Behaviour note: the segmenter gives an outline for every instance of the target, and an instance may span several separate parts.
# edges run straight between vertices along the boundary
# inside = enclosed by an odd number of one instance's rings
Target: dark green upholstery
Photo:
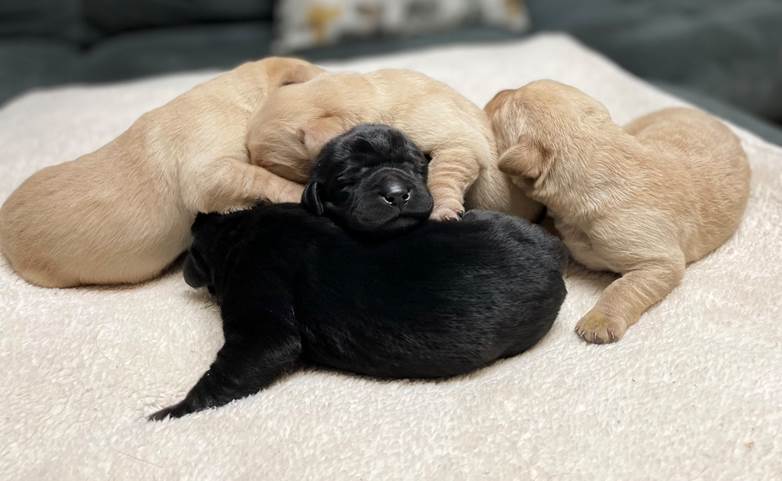
[[[99,32],[90,26],[82,14],[82,3],[78,0],[3,0],[0,4],[0,38],[15,38],[23,42],[30,38],[45,38],[77,46],[82,45],[94,40],[99,36]]]
[[[628,70],[643,78],[674,84],[718,98],[760,116],[782,123],[782,3],[778,0],[630,0],[581,1],[577,0],[534,0],[528,2],[533,24],[537,30],[565,30],[589,46],[607,55]]]
[[[114,81],[182,70],[226,69],[250,59],[269,55],[273,29],[273,0],[0,0],[0,104],[31,88],[70,83]],[[768,121],[782,123],[782,0],[633,0],[527,0],[534,31],[555,30],[569,32],[590,47],[600,51],[630,71],[739,124],[776,143],[782,144],[782,132]],[[508,32],[472,26],[453,32],[410,38],[389,37],[298,52],[311,60],[352,57],[454,42],[491,41],[520,38]]]
[[[31,88],[71,83],[112,81],[183,70],[229,68],[246,60],[268,55],[272,37],[272,0],[26,0],[1,0],[0,5],[0,103]]]
[[[83,0],[85,19],[91,24],[96,26],[103,32],[117,33],[122,31],[143,28],[168,27],[199,23],[271,21],[273,1],[259,0],[138,0],[134,1],[122,0]]]

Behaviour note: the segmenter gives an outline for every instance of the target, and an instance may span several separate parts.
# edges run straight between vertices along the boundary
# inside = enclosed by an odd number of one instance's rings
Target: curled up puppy
[[[67,287],[89,284],[138,283],[156,276],[188,247],[190,240],[190,226],[197,212],[220,212],[250,206],[260,199],[275,201],[297,201],[304,187],[249,163],[245,140],[250,119],[269,93],[285,85],[309,80],[323,72],[319,67],[297,59],[271,57],[260,61],[247,63],[194,88],[161,107],[144,114],[118,137],[99,149],[74,160],[42,169],[24,182],[5,202],[0,210],[0,246],[13,269],[28,282],[44,287]]]
[[[561,271],[567,256],[561,242],[538,227],[516,217],[483,211],[467,211],[462,222],[427,222],[434,202],[426,188],[427,158],[403,134],[386,126],[362,125],[330,141],[321,153],[303,197],[303,204],[261,204],[252,209],[225,215],[199,214],[193,226],[194,240],[185,262],[184,275],[188,285],[208,288],[220,305],[225,341],[213,364],[182,401],[153,414],[150,419],[175,417],[224,404],[259,391],[303,362],[381,378],[437,378],[463,374],[529,349],[549,331],[566,293]]]
[[[431,157],[429,187],[434,199],[433,220],[456,219],[466,207],[493,210],[512,214],[532,220],[540,213],[541,206],[525,197],[497,167],[497,155],[492,131],[485,113],[477,106],[445,84],[415,71],[398,69],[386,69],[364,74],[352,73],[325,74],[311,81],[280,90],[270,97],[250,126],[247,143],[251,161],[289,179],[306,183],[315,158],[327,141],[361,123],[383,123],[399,129]]]
[[[615,342],[653,305],[665,298],[681,281],[687,264],[703,257],[727,241],[739,225],[749,196],[750,168],[738,138],[725,125],[706,113],[688,108],[669,108],[645,115],[622,127],[613,123],[605,106],[573,87],[543,79],[517,89],[498,93],[487,106],[501,153],[499,165],[532,198],[544,204],[574,259],[591,269],[612,271],[622,275],[605,289],[595,306],[578,321],[576,332],[589,343]]]

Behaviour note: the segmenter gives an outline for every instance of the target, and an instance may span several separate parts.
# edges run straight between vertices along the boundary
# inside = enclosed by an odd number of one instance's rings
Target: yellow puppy
[[[497,167],[495,144],[488,120],[482,110],[447,85],[414,71],[388,69],[365,74],[345,73],[323,75],[311,81],[280,90],[270,97],[251,125],[247,143],[252,162],[284,177],[301,182],[307,181],[314,158],[327,141],[361,123],[381,123],[390,125],[402,131],[432,158],[429,171],[429,185],[435,205],[432,217],[436,219],[454,219],[463,211],[466,191],[468,206],[511,213],[532,219],[542,207],[528,200]]]
[[[268,93],[283,85],[309,80],[323,71],[299,59],[269,58],[246,64],[196,87],[165,105],[143,115],[123,134],[98,150],[71,161],[43,169],[26,180],[6,201],[0,211],[0,244],[7,259],[20,276],[37,285],[50,287],[139,282],[156,276],[186,248],[190,240],[190,226],[197,212],[224,211],[247,206],[262,198],[278,201],[299,201],[303,187],[249,164],[245,142],[248,122]]]
[[[587,342],[602,343],[619,340],[647,309],[667,296],[681,281],[686,264],[699,259],[723,244],[736,230],[748,200],[750,169],[739,140],[723,123],[700,111],[684,108],[669,108],[640,117],[623,128],[613,123],[605,107],[576,88],[545,80],[531,83],[515,91],[502,91],[487,105],[501,154],[499,165],[533,199],[545,204],[572,256],[590,269],[614,271],[623,275],[606,288],[596,305],[578,322],[576,331]]]

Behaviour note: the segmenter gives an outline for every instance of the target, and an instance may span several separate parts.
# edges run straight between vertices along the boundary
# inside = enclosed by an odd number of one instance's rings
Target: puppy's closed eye
[[[351,193],[353,189],[352,184],[350,185],[345,185],[340,188],[331,196],[330,201],[335,204],[340,204],[347,201],[350,197]]]
[[[316,157],[325,144],[330,140],[346,130],[340,118],[333,116],[324,116],[326,117],[315,118],[308,121],[296,132],[300,142],[304,145],[311,157]]]

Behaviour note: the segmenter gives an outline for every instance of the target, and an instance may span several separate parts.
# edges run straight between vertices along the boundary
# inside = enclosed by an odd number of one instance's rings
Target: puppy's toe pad
[[[598,312],[589,312],[576,325],[576,333],[584,340],[589,343],[600,344],[616,342],[623,337],[627,327],[624,321],[606,316]]]

